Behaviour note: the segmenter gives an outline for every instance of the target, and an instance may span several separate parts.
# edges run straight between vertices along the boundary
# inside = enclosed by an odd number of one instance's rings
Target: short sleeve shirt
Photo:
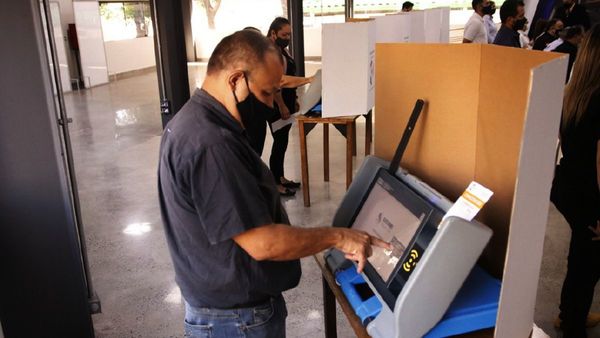
[[[158,184],[161,213],[178,284],[186,301],[195,307],[231,308],[247,306],[261,302],[297,285],[301,274],[299,260],[282,262],[268,261],[256,261],[237,245],[232,238],[252,228],[274,223],[289,224],[287,215],[281,203],[274,180],[270,171],[250,146],[244,129],[221,104],[204,90],[197,90],[193,96],[167,125],[162,138],[159,160]]]
[[[473,43],[477,43],[484,44],[488,43],[487,31],[484,22],[483,18],[477,13],[473,13],[473,14],[466,24],[464,29],[464,33],[463,37]]]

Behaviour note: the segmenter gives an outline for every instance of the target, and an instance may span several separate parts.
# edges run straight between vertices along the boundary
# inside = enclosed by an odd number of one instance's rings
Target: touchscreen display
[[[392,244],[393,250],[387,250],[373,246],[373,252],[372,256],[368,258],[368,261],[379,275],[384,282],[388,281],[397,264],[413,238],[419,229],[423,219],[427,216],[424,212],[420,214],[416,215],[406,208],[391,192],[392,189],[380,176],[373,186],[359,213],[356,217],[352,226],[353,229],[364,231],[381,239]]]

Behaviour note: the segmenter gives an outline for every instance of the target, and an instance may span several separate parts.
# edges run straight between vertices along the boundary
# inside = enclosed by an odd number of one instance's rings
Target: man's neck
[[[214,76],[209,75],[205,79],[203,83],[201,88],[223,105],[232,117],[242,124],[241,117],[239,113],[236,104],[231,102],[233,101],[228,99],[228,95],[233,96],[233,92],[228,92],[220,86],[220,81]]]

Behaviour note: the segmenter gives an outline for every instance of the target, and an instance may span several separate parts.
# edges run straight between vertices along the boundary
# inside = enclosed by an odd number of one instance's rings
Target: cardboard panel
[[[359,22],[323,25],[322,31],[323,101],[323,117],[331,117],[366,114],[374,105],[374,54],[375,24],[372,20],[365,22]]]
[[[523,337],[528,336],[532,328],[539,275],[543,251],[543,246],[546,229],[550,190],[554,168],[555,147],[559,126],[563,96],[563,81],[567,66],[567,57],[563,56],[533,70],[530,85],[530,93],[519,158],[513,208],[510,223],[510,229],[499,312],[496,328],[496,338]]]
[[[396,14],[392,15],[386,15],[375,18],[376,28],[376,43],[406,43],[410,42],[410,31],[411,23],[410,16],[405,14]]]
[[[476,137],[479,78],[480,48],[476,45],[465,46],[449,45],[377,44],[375,136],[375,156],[391,160],[416,100],[420,97],[428,102],[415,130],[401,165],[409,170],[450,198],[457,198],[474,177]]]
[[[425,35],[424,38],[424,42],[429,43],[449,43],[449,8],[444,7],[440,8],[428,9],[424,11],[425,15],[424,26],[424,31]]]
[[[480,95],[478,120],[475,180],[494,191],[494,196],[478,218],[494,230],[494,235],[483,257],[484,266],[497,277],[502,276],[505,257],[514,192],[517,175],[518,161],[523,135],[523,127],[529,94],[529,88],[531,69],[541,64],[557,58],[553,53],[540,52],[490,45],[482,49],[479,95]]]
[[[411,25],[410,42],[417,43],[425,43],[425,11],[409,11]]]

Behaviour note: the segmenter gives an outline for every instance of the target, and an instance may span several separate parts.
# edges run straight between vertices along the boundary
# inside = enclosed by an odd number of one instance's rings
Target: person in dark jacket
[[[584,27],[587,31],[590,27],[590,20],[586,8],[582,5],[576,3],[575,0],[563,0],[563,5],[557,8],[554,15],[554,19],[559,19],[564,22],[565,27],[575,26],[579,25]]]
[[[544,50],[548,44],[554,41],[558,38],[560,33],[564,27],[564,25],[562,21],[558,19],[551,19],[546,25],[543,33],[535,38],[534,44],[532,50]]]
[[[576,59],[578,51],[578,47],[583,37],[583,28],[580,26],[572,26],[574,27],[569,27],[563,31],[560,38],[564,41],[559,46],[552,50],[554,52],[569,54],[569,59],[566,80],[568,83],[570,76],[572,67]]]
[[[563,338],[587,338],[586,327],[592,327],[600,323],[600,314],[590,312],[596,286],[600,277],[600,170],[600,93],[600,25],[595,25],[583,40],[577,61],[574,66],[573,75],[565,90],[560,134],[561,148],[563,156],[556,169],[551,192],[551,200],[559,211],[564,216],[572,231],[568,259],[567,273],[562,287],[559,318],[555,321],[555,326],[564,330]]]

